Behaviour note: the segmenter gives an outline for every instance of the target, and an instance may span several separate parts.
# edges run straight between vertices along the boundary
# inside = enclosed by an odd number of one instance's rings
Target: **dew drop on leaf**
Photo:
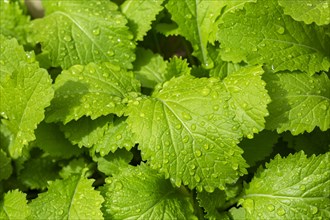
[[[282,216],[286,214],[286,212],[281,206],[277,211],[276,213],[280,216]]]
[[[201,92],[202,95],[205,96],[209,95],[210,91],[210,89],[208,88],[203,88]]]
[[[195,154],[198,158],[199,157],[203,154],[202,153],[200,150],[196,150],[198,151],[195,151]]]
[[[178,124],[174,127],[178,130],[180,130],[182,127],[182,125],[180,124]]]
[[[305,191],[306,190],[306,186],[304,185],[302,185],[298,188],[302,191]]]
[[[285,30],[284,27],[280,26],[278,26],[277,31],[276,29],[277,33],[282,34],[284,34]]]
[[[94,29],[93,29],[92,33],[94,34],[92,35],[98,36],[100,33],[100,29],[98,28]]]
[[[190,114],[186,112],[183,112],[182,115],[185,120],[191,120],[192,118]]]
[[[267,206],[267,209],[271,212],[275,210],[275,209],[274,205],[271,205],[271,204]]]
[[[196,124],[193,124],[192,123],[191,128],[193,131],[196,130]]]
[[[67,35],[65,35],[63,39],[67,42],[70,42],[72,40],[71,36]]]

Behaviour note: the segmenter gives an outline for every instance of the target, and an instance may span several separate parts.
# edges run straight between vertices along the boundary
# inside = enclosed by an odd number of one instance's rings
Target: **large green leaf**
[[[222,82],[214,78],[202,78],[198,79],[191,76],[182,76],[166,82],[153,93],[152,97],[145,98],[130,105],[128,113],[128,122],[137,137],[142,154],[143,159],[148,160],[153,168],[160,170],[173,180],[178,187],[182,182],[192,188],[197,186],[199,190],[213,191],[215,186],[224,188],[226,183],[234,183],[238,177],[244,173],[246,165],[241,156],[242,151],[236,144],[243,135],[250,137],[264,127],[264,118],[267,113],[266,107],[269,99],[260,76],[262,72],[260,67],[252,67],[232,74]],[[251,96],[249,103],[242,102],[238,96],[245,96],[245,93],[250,93],[246,96]],[[247,84],[253,84],[254,90]],[[257,100],[253,102],[252,97]]]
[[[105,202],[103,205],[105,217],[107,219],[179,219],[198,219],[194,216],[193,201],[190,195],[185,188],[173,188],[170,181],[164,179],[164,176],[151,169],[146,164],[141,164],[140,166],[134,167],[130,167],[124,170],[119,174],[112,178],[107,179],[103,192],[105,195]]]
[[[13,72],[11,76],[8,75],[5,80],[1,81],[0,88],[0,111],[3,118],[1,121],[12,134],[11,141],[9,148],[10,155],[15,158],[19,157],[21,155],[23,147],[27,145],[31,141],[35,139],[34,131],[39,123],[44,119],[44,108],[50,105],[50,100],[53,98],[54,92],[51,85],[51,80],[46,70],[40,69],[37,64],[29,64],[25,62],[21,62],[16,71]]]
[[[250,64],[261,64],[265,63],[270,67],[276,71],[287,70],[301,70],[313,74],[321,70],[328,70],[330,66],[330,62],[329,58],[330,54],[330,41],[329,36],[325,34],[326,28],[315,25],[316,24],[309,25],[293,20],[290,16],[284,15],[281,7],[277,5],[277,1],[267,1],[263,0],[256,3],[246,3],[244,9],[233,13],[227,13],[223,18],[223,22],[219,27],[218,38],[221,44],[221,48],[222,58],[227,61],[239,62],[244,61]]]
[[[292,155],[290,155],[286,158],[281,158],[278,154],[270,163],[266,164],[266,169],[260,170],[246,188],[244,198],[242,204],[246,211],[246,219],[326,219],[330,218],[330,190],[330,174],[329,153],[317,156],[314,155],[309,158],[302,152]]]
[[[319,25],[325,25],[330,23],[329,0],[316,0],[298,1],[282,0],[278,0],[279,4],[284,8],[284,13],[289,15],[293,17],[294,19],[298,21],[302,21],[310,25],[313,21],[314,22]]]
[[[324,131],[330,128],[330,113],[329,109],[330,103],[330,81],[326,73],[318,75],[311,76],[305,73],[298,73],[284,72],[278,74],[266,73],[264,76],[270,96],[272,100],[268,108],[270,113],[266,124],[266,129],[275,129],[280,133],[288,130],[295,135],[302,133],[305,131],[310,132],[317,126],[323,131]]]
[[[141,41],[149,29],[151,29],[151,22],[155,20],[157,15],[163,8],[162,4],[165,0],[152,0],[154,1],[146,0],[126,0],[121,6],[121,10],[128,20],[128,27],[129,25],[131,31],[134,33],[136,42],[137,41]]]
[[[98,191],[95,191],[92,186],[93,180],[85,178],[84,175],[73,175],[69,178],[62,180],[57,180],[51,183],[47,192],[39,194],[38,198],[34,199],[29,205],[31,209],[31,215],[30,219],[102,219],[101,205],[104,200]]]
[[[27,204],[26,195],[26,194],[21,192],[17,190],[13,190],[15,191],[10,191],[5,194],[3,199],[0,203],[0,219],[6,220],[17,219],[26,219],[30,214],[30,210]]]
[[[31,36],[36,43],[41,43],[43,54],[48,55],[53,66],[61,66],[64,70],[76,64],[87,64],[91,62],[102,62],[109,61],[124,68],[132,68],[131,62],[135,59],[133,51],[135,45],[131,41],[133,37],[126,26],[127,20],[118,10],[118,6],[110,1],[105,0],[93,1],[84,0],[78,1],[67,1],[63,0],[59,1],[46,0],[42,2],[47,14],[44,18],[33,20],[31,27],[32,32]]]
[[[136,80],[131,72],[127,72],[119,67],[108,63],[99,64],[91,63],[85,66],[75,65],[68,70],[64,70],[57,78],[54,86],[55,90],[55,96],[47,113],[47,122],[60,121],[66,123],[72,120],[77,120],[83,116],[89,116],[94,119],[103,115],[114,113],[118,115],[122,115],[125,104],[121,101],[125,98],[129,97],[131,93],[134,94],[139,91],[139,82]]]

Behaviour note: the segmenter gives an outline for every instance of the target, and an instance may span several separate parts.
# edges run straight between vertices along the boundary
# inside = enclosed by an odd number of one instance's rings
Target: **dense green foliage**
[[[45,16],[33,19],[22,0],[0,0],[0,219],[238,219],[330,219],[330,82],[329,78],[330,60],[330,25],[329,0],[290,1],[284,0],[96,0],[42,0]]]

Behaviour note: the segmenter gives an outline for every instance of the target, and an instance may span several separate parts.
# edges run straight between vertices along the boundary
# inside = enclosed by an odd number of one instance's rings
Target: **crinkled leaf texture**
[[[291,16],[292,17],[296,20],[298,21],[302,21],[310,25],[313,21],[314,22],[318,25],[326,25],[330,23],[329,2],[329,0],[315,0],[301,1],[279,0],[279,5],[281,5],[284,9],[284,13]]]
[[[51,107],[47,109],[47,122],[63,121],[65,124],[72,120],[77,120],[83,116],[89,116],[93,119],[112,113],[119,115],[123,115],[123,110],[126,105],[122,102],[124,98],[128,98],[132,93],[136,94],[140,89],[140,85],[131,72],[127,72],[119,67],[108,63],[99,64],[91,63],[85,66],[79,65],[72,66],[69,70],[64,70],[57,78],[54,86],[55,90],[55,96],[51,103]]]
[[[180,219],[198,219],[194,215],[193,202],[192,197],[185,188],[174,188],[169,180],[166,180],[163,175],[159,174],[154,170],[149,167],[143,163],[136,167],[130,167],[124,170],[119,174],[106,180],[106,184],[103,190],[103,194],[105,194],[105,203],[103,204],[104,216],[107,219]]]
[[[266,169],[259,170],[245,191],[244,200],[242,204],[246,211],[246,219],[330,219],[330,175],[329,152],[325,154],[317,156],[314,155],[309,158],[302,152],[300,152],[282,159],[278,154],[270,163],[266,164]]]
[[[44,108],[50,105],[50,100],[53,98],[54,92],[52,88],[51,80],[46,70],[42,69],[35,63],[30,64],[24,61],[19,63],[18,68],[11,73],[13,74],[8,74],[5,79],[0,82],[0,111],[3,118],[1,121],[11,133],[11,141],[9,147],[9,152],[12,157],[15,158],[19,157],[22,153],[22,149],[31,141],[35,139],[34,131],[39,123],[44,119]]]
[[[0,219],[4,220],[17,219],[26,219],[30,214],[30,210],[27,204],[26,195],[26,194],[21,192],[18,190],[12,190],[14,191],[10,191],[5,194],[3,199],[0,203]]]
[[[151,29],[151,23],[156,19],[156,15],[163,9],[162,2],[163,4],[164,0],[152,0],[154,1],[146,0],[126,0],[121,6],[121,10],[128,20],[128,25],[135,36],[135,41],[139,41],[143,40],[144,35]]]
[[[39,194],[38,198],[34,199],[29,205],[31,209],[31,219],[102,219],[101,205],[104,200],[98,191],[95,191],[92,186],[93,180],[87,178],[82,175],[71,175],[70,178],[62,180],[57,180],[51,183],[47,192]]]
[[[222,82],[214,78],[195,78],[191,76],[182,76],[166,82],[153,93],[151,97],[147,97],[130,105],[127,112],[129,125],[136,135],[142,154],[143,159],[148,160],[152,167],[160,170],[173,180],[178,187],[182,182],[192,188],[197,186],[199,190],[213,191],[215,187],[224,188],[226,183],[234,183],[239,176],[244,174],[246,165],[241,155],[243,151],[236,145],[241,137],[245,134],[250,137],[256,132],[263,127],[264,118],[267,114],[267,105],[269,98],[264,87],[264,83],[261,79],[262,72],[260,67],[250,67],[229,76]],[[249,103],[242,102],[238,96],[245,96],[249,99]],[[256,88],[251,89],[249,83]],[[252,97],[257,100],[253,102]]]
[[[270,73],[264,74],[264,79],[267,83],[266,89],[267,88],[272,101],[268,107],[270,113],[266,124],[266,129],[275,129],[280,133],[285,131],[289,131],[294,135],[302,133],[305,131],[310,132],[317,126],[323,131],[325,131],[330,128],[330,113],[329,109],[330,103],[330,81],[326,73],[322,73],[318,75],[311,76],[305,73],[298,73],[284,72],[276,74]]]
[[[330,66],[330,62],[329,58],[330,54],[330,42],[329,37],[326,33],[326,28],[315,25],[307,25],[302,22],[298,22],[294,20],[289,16],[283,14],[282,9],[277,3],[277,1],[269,1],[263,0],[256,3],[246,3],[243,10],[238,11],[235,13],[227,13],[223,18],[223,23],[219,26],[218,39],[221,43],[222,60],[237,62],[244,61],[250,64],[261,64],[265,63],[274,69],[274,71],[288,70],[292,71],[297,70],[305,71],[312,75],[316,72],[323,70],[327,71]]]
[[[32,32],[31,36],[36,43],[40,43],[42,47],[42,53],[48,55],[53,66],[61,66],[64,70],[76,64],[87,64],[91,62],[103,62],[108,61],[125,68],[132,68],[131,62],[135,59],[133,51],[135,45],[131,41],[133,36],[129,31],[126,25],[127,21],[125,17],[119,12],[116,4],[110,1],[105,0],[93,1],[84,0],[76,1],[58,1],[46,0],[42,2],[46,12],[46,17],[32,21],[31,28]]]

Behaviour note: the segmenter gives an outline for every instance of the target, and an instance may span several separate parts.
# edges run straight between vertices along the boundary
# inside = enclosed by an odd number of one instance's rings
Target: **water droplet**
[[[267,206],[267,209],[271,212],[275,210],[275,209],[274,205],[271,205],[271,204]]]
[[[185,18],[190,19],[192,18],[192,15],[191,14],[187,14],[186,13]]]
[[[160,147],[162,146],[158,145],[157,144],[156,149],[160,150],[162,148]]]
[[[110,50],[106,52],[108,53],[107,54],[110,56],[114,56],[114,51]]]
[[[192,124],[191,126],[191,130],[194,130],[192,131],[196,130],[196,124]]]
[[[140,117],[143,117],[141,118],[145,117],[145,114],[144,113],[140,113]]]
[[[72,40],[71,36],[67,35],[65,35],[63,39],[67,42],[70,42]]]
[[[282,34],[284,34],[285,30],[284,27],[280,26],[278,26],[277,31],[276,29],[277,33]]]
[[[214,105],[213,108],[214,112],[215,111],[219,110],[219,105]]]
[[[203,146],[205,150],[208,150],[209,149],[209,145],[208,144],[204,144]]]
[[[252,47],[252,51],[255,52],[258,50],[255,46],[253,49]]]
[[[141,209],[137,209],[136,211],[137,213],[141,212]]]
[[[118,140],[122,139],[122,134],[121,136],[120,134],[116,136],[117,141]]]
[[[313,208],[312,206],[311,212],[314,216],[318,211],[318,208],[314,206]]]
[[[286,212],[282,207],[277,210],[277,214],[280,216],[282,216],[286,214]]]
[[[189,139],[189,137],[187,136],[185,136],[182,141],[185,143],[188,143]]]
[[[307,6],[312,7],[314,5],[311,3],[307,3]]]
[[[182,115],[185,120],[191,120],[192,118],[190,114],[186,112],[182,112]]]
[[[306,186],[304,185],[302,185],[298,188],[302,191],[305,191],[306,190]]]
[[[260,44],[261,47],[265,47],[266,46],[265,43]]]
[[[196,169],[196,166],[193,164],[191,164],[190,167],[192,170]]]
[[[98,28],[94,29],[93,29],[92,33],[94,34],[92,35],[98,36],[100,33],[100,29]]]
[[[203,154],[202,153],[200,150],[196,150],[195,153],[196,156],[199,157]]]
[[[323,110],[327,110],[328,108],[329,107],[325,104],[323,104],[319,107]]]
[[[238,163],[233,163],[232,165],[232,169],[237,170],[238,168]]]
[[[232,129],[233,131],[237,131],[238,130],[238,126],[233,126]]]
[[[210,91],[210,89],[208,88],[203,88],[201,92],[202,95],[205,96],[209,95]]]

